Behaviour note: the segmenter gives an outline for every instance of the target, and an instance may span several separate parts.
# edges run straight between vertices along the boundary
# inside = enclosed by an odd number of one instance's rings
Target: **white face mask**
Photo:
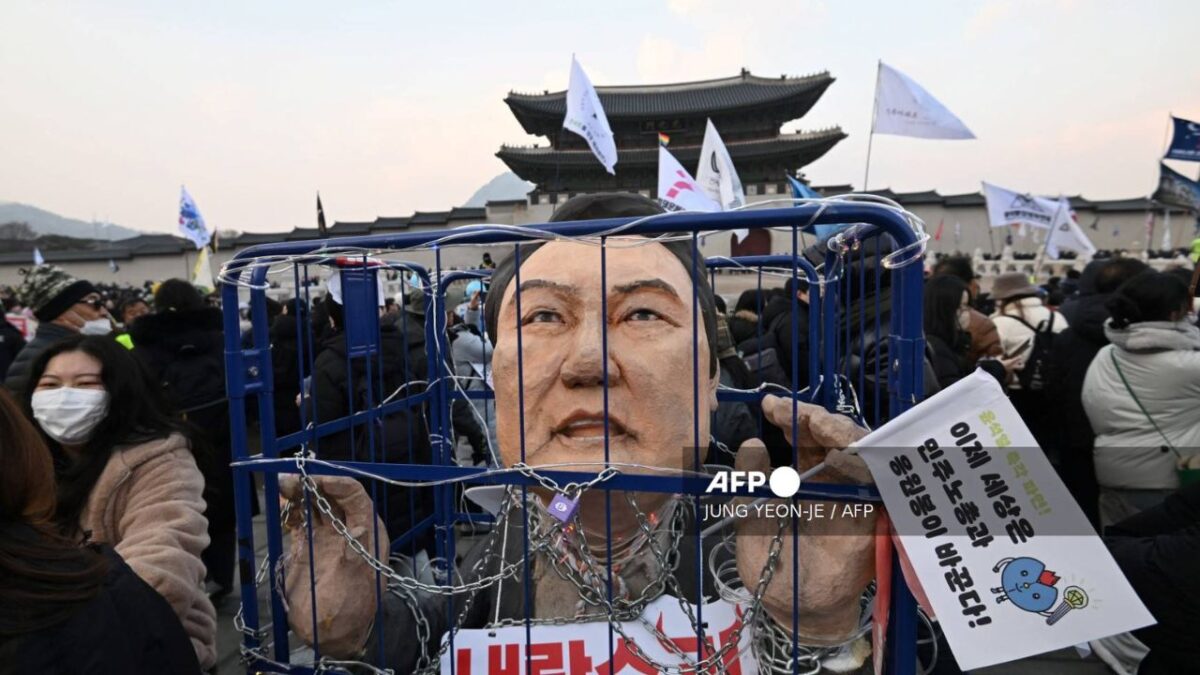
[[[96,427],[104,420],[107,414],[109,399],[108,392],[102,389],[89,389],[63,387],[54,389],[46,389],[35,391],[31,400],[31,406],[35,418],[47,435],[60,443],[72,445],[83,443],[90,439]]]
[[[99,318],[92,320],[86,321],[80,329],[80,333],[84,335],[92,335],[97,336],[110,334],[112,328],[112,324],[107,318]]]

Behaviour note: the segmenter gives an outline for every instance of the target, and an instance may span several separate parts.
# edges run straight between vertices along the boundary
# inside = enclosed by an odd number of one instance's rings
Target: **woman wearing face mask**
[[[215,610],[204,590],[205,569],[200,556],[209,541],[202,497],[204,482],[181,424],[172,420],[162,408],[162,394],[129,351],[108,338],[77,336],[50,346],[33,364],[25,400],[52,453],[59,486],[55,522],[64,537],[111,545],[137,574],[168,601],[188,633],[200,665],[207,669],[215,663]]]
[[[140,579],[110,546],[83,546],[59,534],[54,524],[56,498],[53,460],[38,432],[7,393],[0,390],[0,526],[0,673],[198,673],[196,654],[178,619],[163,598]]]
[[[965,283],[957,277],[947,276],[935,276],[926,283],[924,294],[924,324],[927,347],[930,353],[930,361],[937,376],[939,387],[943,389],[971,373],[974,369],[968,359],[971,343],[971,336],[967,329],[970,323],[969,289]],[[998,379],[1002,384],[1006,381],[1016,359],[1005,361],[984,357],[979,360],[978,366]]]

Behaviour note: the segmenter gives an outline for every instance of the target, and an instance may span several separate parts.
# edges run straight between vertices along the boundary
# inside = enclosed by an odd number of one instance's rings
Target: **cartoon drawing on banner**
[[[993,571],[1001,574],[1001,586],[990,590],[998,595],[997,604],[1003,603],[1006,599],[1021,610],[1046,616],[1048,625],[1054,625],[1071,610],[1085,608],[1088,603],[1088,596],[1080,586],[1068,586],[1063,593],[1063,602],[1051,611],[1058,598],[1058,589],[1054,587],[1061,579],[1054,571],[1048,570],[1042,561],[1029,557],[1004,558],[993,567]]]

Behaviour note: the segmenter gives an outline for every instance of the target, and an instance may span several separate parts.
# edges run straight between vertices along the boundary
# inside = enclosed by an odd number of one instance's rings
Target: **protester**
[[[287,435],[303,429],[302,419],[311,411],[302,410],[297,401],[303,383],[311,374],[310,368],[315,356],[312,352],[311,314],[304,303],[293,301],[283,303],[286,311],[271,323],[270,333],[272,371],[275,389],[273,404],[276,437]]]
[[[90,335],[105,335],[111,331],[112,326],[101,295],[90,282],[74,278],[56,265],[42,265],[26,272],[19,292],[22,302],[30,308],[39,322],[36,334],[9,365],[5,380],[6,388],[15,393],[24,392],[28,386],[30,365],[41,353],[58,340],[79,334]]]
[[[451,358],[457,386],[466,391],[491,391],[491,372],[492,344],[485,334],[482,319],[482,286],[471,295],[461,321],[450,330]],[[486,438],[486,448],[473,449],[472,464],[490,464],[496,443],[495,432],[495,403],[488,399],[468,399],[466,403],[479,428],[484,430]]]
[[[227,399],[225,395],[223,321],[221,311],[207,306],[202,295],[190,282],[180,279],[168,279],[159,286],[154,295],[155,313],[142,316],[130,328],[135,354],[160,388],[170,410],[176,411],[201,434],[205,450],[198,465],[205,478],[205,514],[210,542],[202,557],[210,579],[210,591],[215,599],[227,594],[233,589],[236,552],[236,525]]]
[[[1124,283],[1106,303],[1111,317],[1104,330],[1111,344],[1100,349],[1088,369],[1083,386],[1082,402],[1095,435],[1095,471],[1100,488],[1100,518],[1106,526],[1156,505],[1180,485],[1175,469],[1181,456],[1193,454],[1200,445],[1200,331],[1188,318],[1190,299],[1186,285],[1173,275],[1147,270]]]
[[[0,317],[0,374],[7,372],[11,364],[27,343],[21,331],[4,317]]]
[[[1010,385],[1010,399],[1026,424],[1043,449],[1050,448],[1055,421],[1048,416],[1048,401],[1045,389],[1050,345],[1054,336],[1068,327],[1068,321],[1058,312],[1044,305],[1039,288],[1030,283],[1029,278],[1024,273],[1012,272],[999,275],[993,282],[992,295],[998,304],[992,318],[999,334],[1004,358],[1019,357],[1016,366],[1021,375]],[[1057,463],[1057,458],[1050,454],[1051,463]]]
[[[747,366],[754,377],[760,380],[791,387],[795,378],[796,389],[807,386],[809,378],[809,325],[808,280],[799,277],[787,279],[782,290],[772,294],[762,313],[762,331],[738,345],[738,349],[747,358]]]
[[[975,272],[970,258],[965,256],[949,256],[939,260],[933,269],[933,277],[950,276],[958,278],[967,286],[970,299],[966,329],[970,335],[970,345],[967,355],[968,365],[972,366],[983,357],[998,357],[1003,353],[996,324],[974,306],[980,295],[979,276]]]
[[[944,389],[971,373],[976,367],[969,362],[971,335],[966,329],[970,319],[970,295],[967,285],[955,276],[935,276],[926,283],[924,294],[924,326],[930,362],[937,379],[939,387]],[[978,361],[977,365],[996,378],[1003,385],[1007,384],[1009,374],[1016,360],[999,360],[992,357],[984,357]]]
[[[748,289],[740,294],[734,306],[734,312],[729,318],[729,327],[734,346],[739,345],[755,336],[759,330],[759,313],[767,302],[761,289]]]
[[[0,391],[0,520],[0,673],[131,673],[148,675],[200,672],[196,654],[171,606],[131,570],[110,545],[82,545],[58,532],[54,522],[56,506],[54,463],[41,437],[6,391]]]
[[[150,307],[140,295],[126,295],[116,306],[115,316],[121,325],[128,329],[137,318],[150,314]]]
[[[331,329],[313,366],[312,393],[317,424],[336,420],[384,401],[419,394],[429,379],[424,342],[418,345],[406,344],[405,334],[393,325],[380,325],[379,330],[380,345],[377,354],[352,357],[348,355],[345,312],[340,291],[328,293],[324,301]],[[321,459],[424,464],[431,462],[429,432],[423,408],[399,410],[384,417],[372,427],[361,425],[321,438],[314,448]],[[424,491],[388,485],[376,502],[391,537],[398,537],[429,512],[432,506]],[[431,543],[423,538],[421,547]]]
[[[1098,351],[1109,343],[1104,330],[1109,313],[1105,304],[1119,285],[1148,268],[1143,262],[1130,258],[1093,261],[1087,265],[1079,280],[1079,294],[1065,302],[1060,311],[1068,320],[1070,326],[1055,338],[1050,354],[1050,373],[1047,390],[1051,418],[1055,421],[1051,443],[1059,460],[1058,471],[1066,486],[1092,524],[1099,529],[1098,492],[1093,458],[1094,434],[1082,403],[1084,380],[1089,366]]]
[[[107,337],[73,336],[46,348],[32,364],[24,401],[54,459],[58,488],[55,522],[63,536],[112,546],[137,574],[168,601],[187,632],[202,669],[215,664],[216,614],[203,588],[205,571],[200,555],[208,543],[202,495],[204,483],[183,425],[167,416],[160,389],[128,351]]]

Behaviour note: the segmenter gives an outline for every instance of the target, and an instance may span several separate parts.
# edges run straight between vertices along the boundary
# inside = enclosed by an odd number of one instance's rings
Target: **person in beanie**
[[[43,265],[25,272],[25,278],[18,292],[21,302],[31,308],[39,324],[33,339],[19,352],[8,368],[4,385],[11,391],[19,394],[25,392],[30,366],[35,359],[53,343],[76,334],[101,335],[111,332],[112,324],[100,293],[89,281],[77,279],[58,266]]]

